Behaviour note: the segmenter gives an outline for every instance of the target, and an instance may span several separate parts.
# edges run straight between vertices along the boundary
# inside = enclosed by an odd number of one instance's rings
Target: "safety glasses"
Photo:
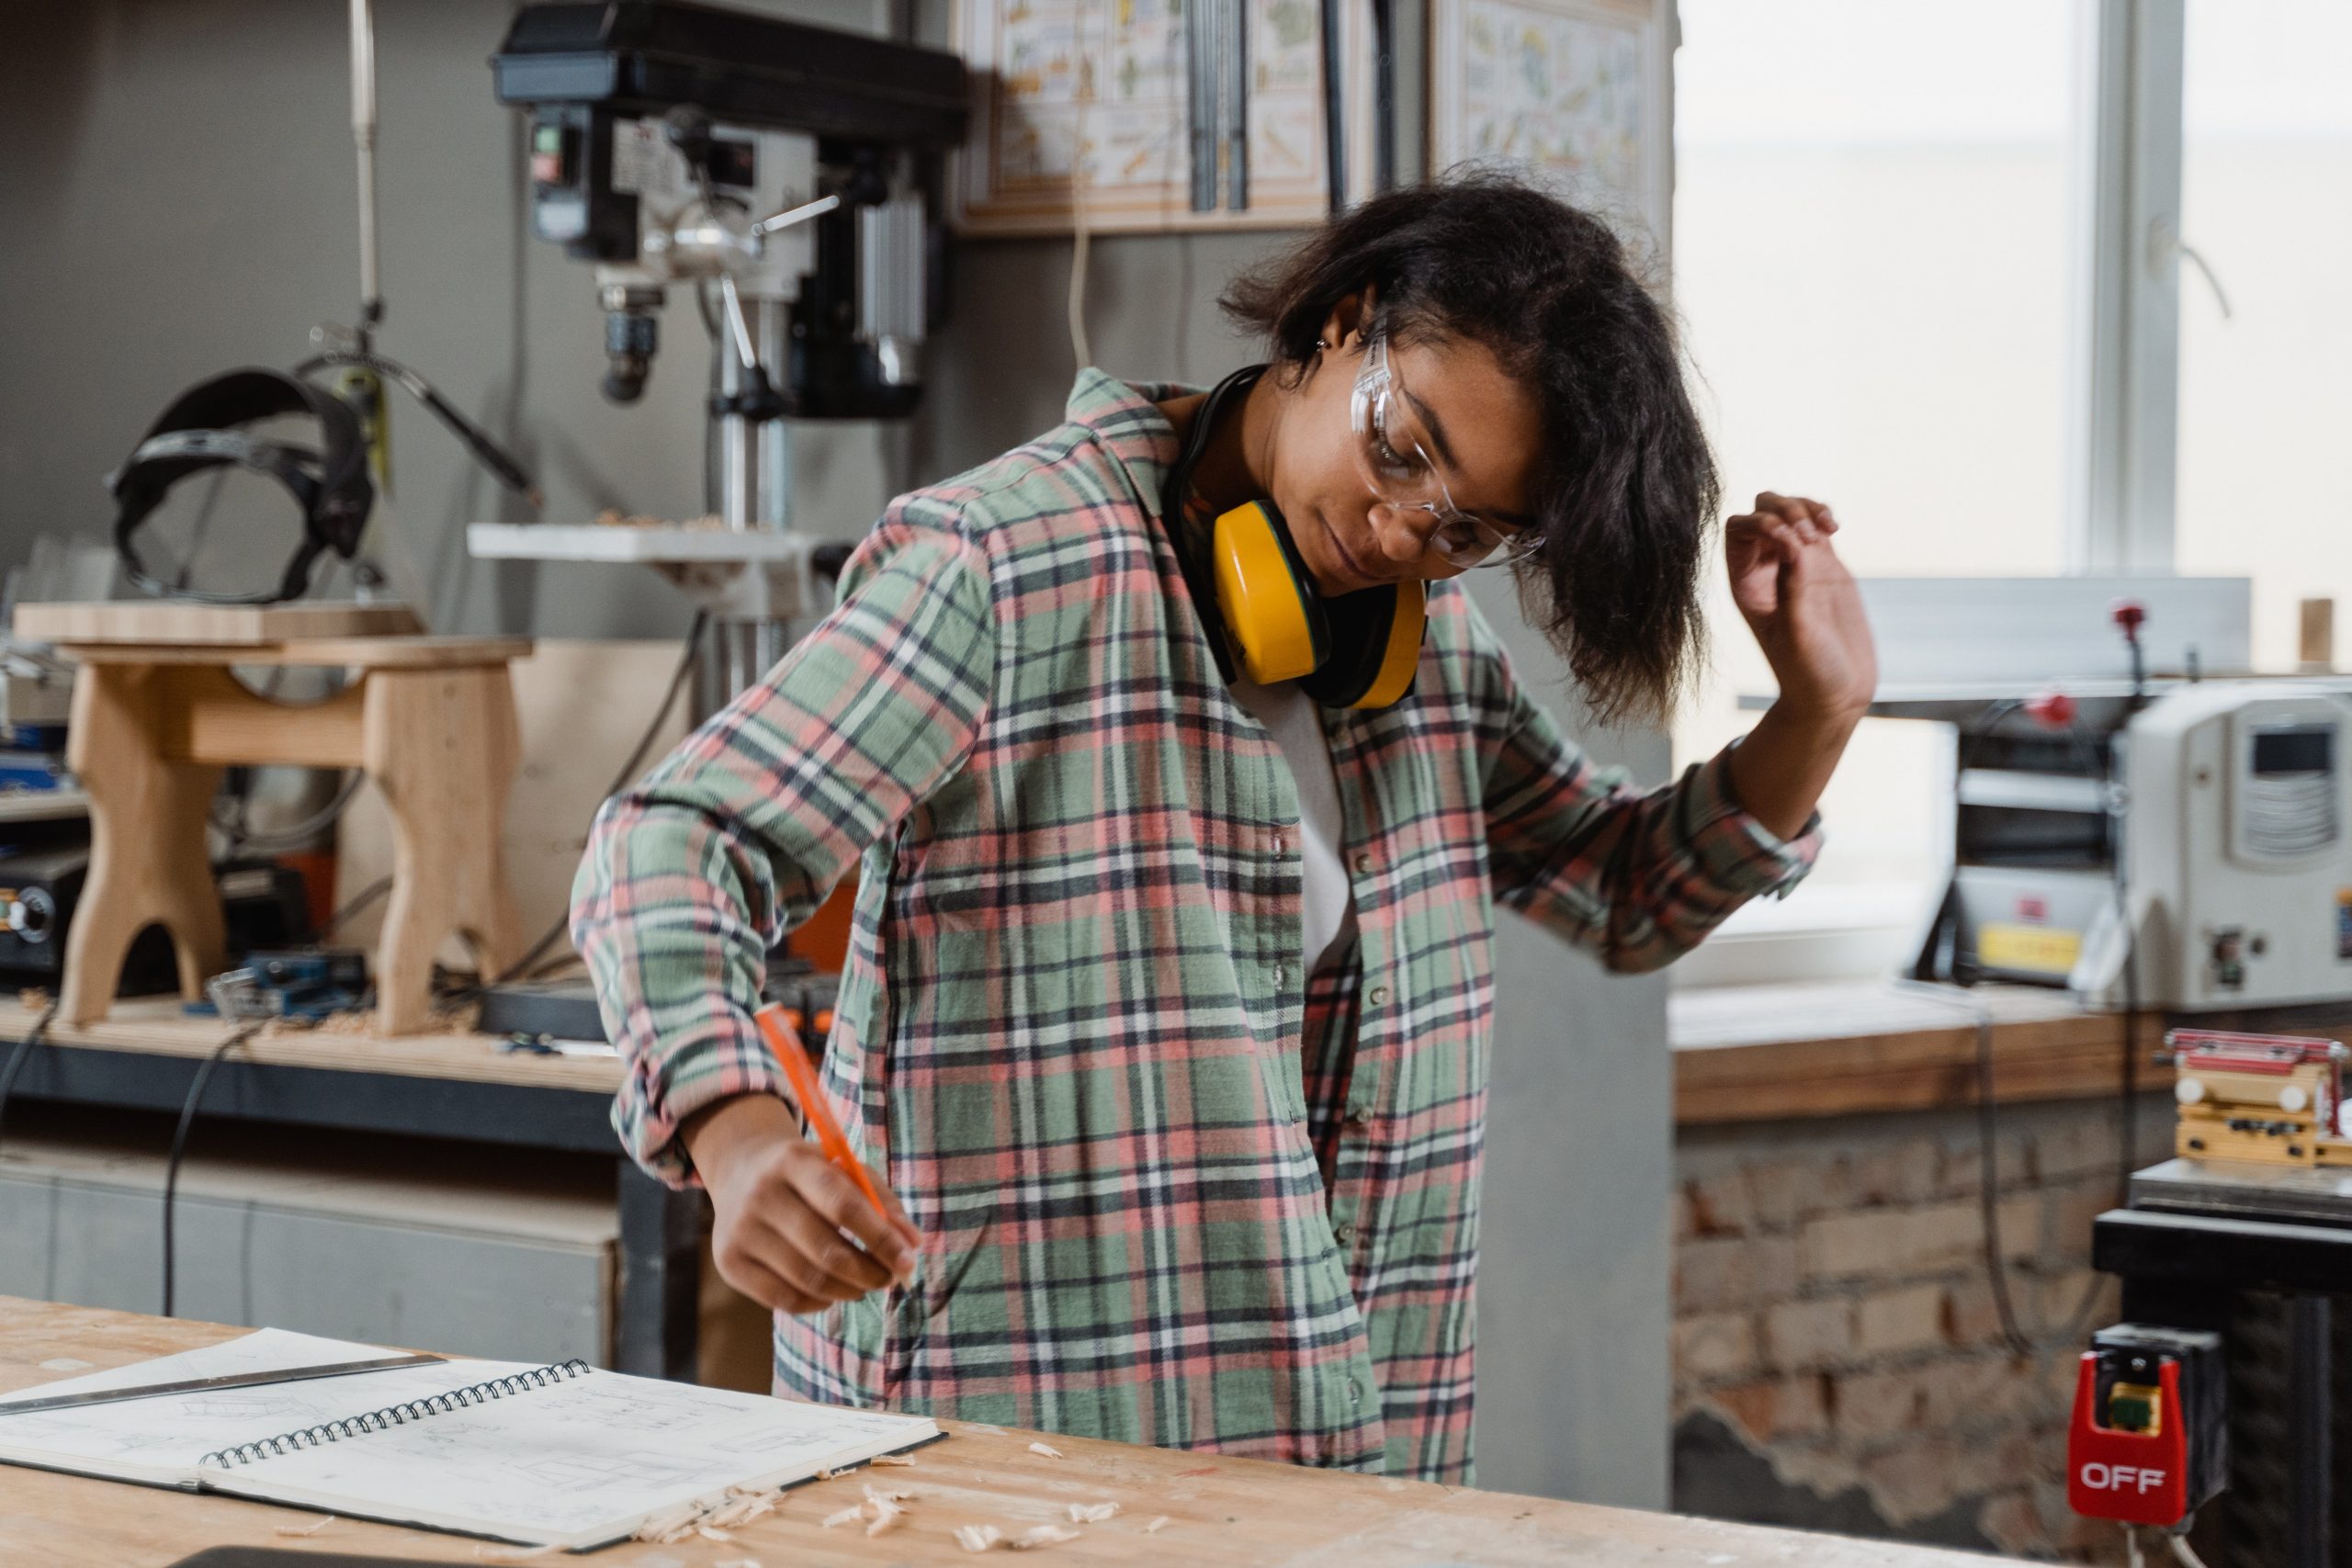
[[[1429,543],[1451,566],[1464,570],[1478,566],[1508,566],[1528,558],[1538,544],[1536,530],[1506,527],[1464,512],[1454,502],[1438,466],[1420,438],[1421,425],[1396,377],[1384,332],[1369,335],[1351,395],[1350,418],[1359,471],[1377,504],[1428,513],[1437,520]]]

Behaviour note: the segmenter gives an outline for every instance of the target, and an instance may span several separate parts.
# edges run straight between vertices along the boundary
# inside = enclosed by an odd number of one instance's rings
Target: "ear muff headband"
[[[348,403],[311,383],[268,369],[252,367],[212,378],[186,390],[168,406],[107,484],[119,503],[113,539],[131,582],[148,592],[230,604],[268,604],[299,597],[308,590],[311,566],[329,547],[347,558],[355,555],[375,496],[360,423]],[[268,475],[287,488],[302,510],[303,537],[274,591],[247,595],[198,593],[174,588],[148,573],[130,539],[176,481],[193,473],[229,464]],[[321,451],[256,437],[236,427],[266,418],[289,413],[309,414],[320,429]]]

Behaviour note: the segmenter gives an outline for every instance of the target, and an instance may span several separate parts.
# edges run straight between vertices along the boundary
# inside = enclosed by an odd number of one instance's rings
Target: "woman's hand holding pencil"
[[[876,1182],[854,1156],[829,1111],[805,1052],[781,1009],[766,1009],[758,1018],[818,1140],[803,1137],[791,1107],[771,1094],[748,1094],[706,1109],[688,1121],[681,1134],[714,1202],[714,1259],[723,1279],[771,1309],[804,1314],[910,1279],[921,1237],[886,1183]]]

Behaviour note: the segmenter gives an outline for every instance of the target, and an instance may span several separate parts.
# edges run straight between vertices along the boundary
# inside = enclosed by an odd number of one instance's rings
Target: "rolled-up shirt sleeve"
[[[1492,884],[1498,899],[1595,952],[1611,970],[1640,971],[1660,968],[1693,948],[1742,904],[1761,894],[1785,895],[1809,871],[1823,841],[1817,812],[1795,839],[1782,840],[1741,807],[1728,764],[1736,742],[1658,788],[1636,788],[1622,770],[1598,768],[1520,688],[1506,658],[1496,649],[1492,699],[1484,705],[1484,784]]]
[[[676,1132],[702,1107],[744,1093],[786,1094],[781,1071],[753,1023],[768,950],[814,910],[867,847],[888,835],[970,755],[991,692],[997,648],[986,563],[948,517],[921,518],[913,497],[899,502],[844,569],[839,604],[767,676],[704,724],[643,781],[598,812],[573,889],[571,931],[594,981],[606,1029],[628,1069],[613,1114],[626,1149],[650,1173],[680,1187],[695,1179]]]

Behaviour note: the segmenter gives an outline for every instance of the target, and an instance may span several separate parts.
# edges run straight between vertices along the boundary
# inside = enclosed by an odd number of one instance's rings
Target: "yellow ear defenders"
[[[1295,679],[1306,694],[1327,706],[1363,709],[1385,708],[1408,695],[1413,685],[1426,619],[1425,583],[1414,581],[1326,598],[1317,590],[1280,512],[1269,500],[1250,501],[1218,516],[1204,541],[1184,517],[1192,469],[1226,403],[1263,374],[1261,365],[1238,371],[1216,386],[1195,416],[1182,453],[1170,477],[1162,514],[1222,672],[1229,682],[1238,675],[1261,685]]]
[[[1296,679],[1307,694],[1328,706],[1373,709],[1388,706],[1407,695],[1413,684],[1425,621],[1425,587],[1419,580],[1327,599],[1317,592],[1295,548],[1286,523],[1271,502],[1256,500],[1218,517],[1211,542],[1215,595],[1227,642],[1248,679],[1260,684]]]

